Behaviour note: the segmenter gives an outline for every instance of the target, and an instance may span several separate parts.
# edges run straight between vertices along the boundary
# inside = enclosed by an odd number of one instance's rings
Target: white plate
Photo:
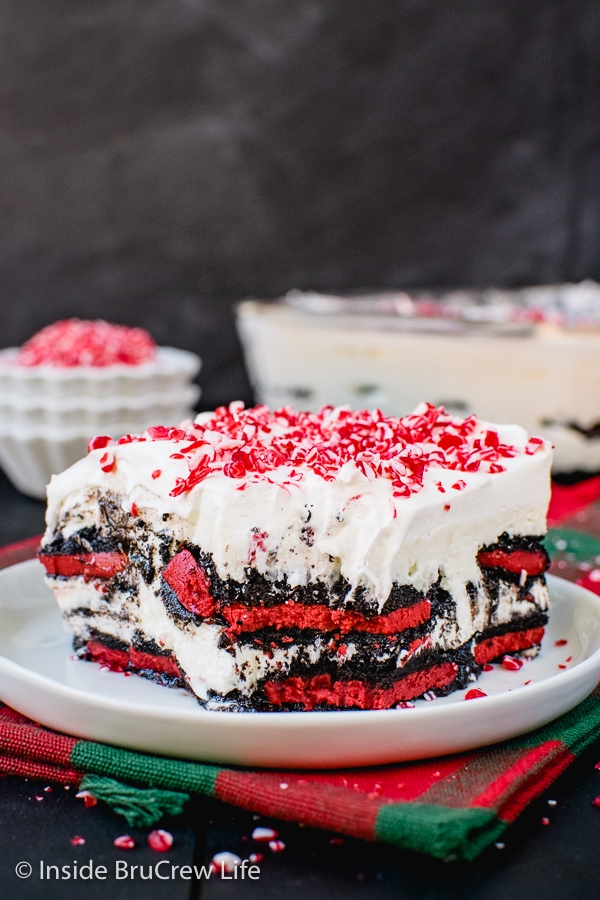
[[[0,571],[0,699],[37,721],[77,736],[142,751],[197,760],[257,766],[320,768],[392,763],[467,750],[521,734],[560,716],[586,697],[600,680],[600,598],[575,585],[554,577],[548,578],[553,604],[541,654],[514,673],[496,666],[476,683],[489,696],[464,703],[465,690],[430,702],[418,701],[413,709],[370,711],[239,713],[205,711],[187,692],[162,687],[137,676],[128,677],[99,668],[97,664],[73,660],[70,643],[51,592],[44,586],[41,566],[35,559]],[[556,639],[567,639],[567,645],[556,647]]]

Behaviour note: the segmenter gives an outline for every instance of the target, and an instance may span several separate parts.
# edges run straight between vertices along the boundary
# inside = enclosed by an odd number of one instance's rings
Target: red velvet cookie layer
[[[516,575],[524,571],[530,576],[541,575],[548,568],[548,559],[544,552],[519,549],[508,551],[500,549],[482,550],[478,552],[478,563],[485,568],[501,568]]]
[[[92,660],[115,671],[124,671],[132,669],[148,669],[158,673],[181,679],[182,674],[175,660],[169,656],[150,654],[131,647],[127,649],[119,649],[108,647],[98,641],[91,640],[86,643],[86,650]]]
[[[48,554],[40,553],[38,558],[44,566],[48,575],[69,577],[76,576],[82,576],[86,579],[95,578],[110,578],[126,568],[128,561],[127,554],[117,551],[99,552],[69,554]]]
[[[429,620],[431,611],[430,601],[423,600],[411,606],[398,609],[388,614],[368,618],[358,612],[330,608],[326,606],[298,603],[291,600],[285,603],[269,607],[248,607],[240,605],[234,605],[223,607],[220,612],[230,624],[229,632],[233,634],[256,631],[263,628],[274,628],[278,630],[285,628],[313,629],[325,633],[333,631],[344,633],[355,631],[373,634],[390,635],[419,625]]]
[[[477,664],[482,665],[504,655],[528,649],[541,643],[544,633],[544,627],[539,627],[515,632],[511,632],[489,638],[477,643],[474,648],[474,657]]]
[[[267,681],[264,688],[267,699],[274,706],[283,706],[301,704],[306,711],[323,705],[339,708],[387,709],[399,702],[413,699],[432,689],[444,689],[453,682],[459,670],[455,663],[445,662],[404,676],[396,681],[390,689],[377,687],[360,680],[342,681],[333,681],[328,673],[309,677],[294,677],[281,681]]]

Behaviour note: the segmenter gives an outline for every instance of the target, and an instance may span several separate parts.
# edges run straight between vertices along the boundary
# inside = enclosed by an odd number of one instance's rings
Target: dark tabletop
[[[347,838],[340,843],[333,834],[261,817],[206,799],[194,798],[184,816],[162,823],[175,837],[170,853],[161,856],[146,846],[148,829],[128,828],[124,821],[101,804],[87,809],[72,791],[42,783],[6,777],[0,781],[0,896],[25,900],[60,898],[150,900],[167,897],[171,900],[234,898],[344,900],[356,897],[389,900],[517,900],[530,894],[549,900],[587,900],[600,896],[600,810],[591,803],[600,792],[600,771],[593,768],[600,758],[600,740],[595,749],[578,760],[542,797],[535,801],[506,833],[502,847],[492,847],[473,863],[443,862],[383,845],[373,845]],[[43,531],[44,504],[19,494],[0,473],[0,545],[30,537]],[[207,866],[215,853],[228,850],[244,858],[254,851],[263,853],[258,880],[183,879],[177,866]],[[253,841],[250,834],[257,823],[275,828],[286,847],[278,854]],[[40,866],[64,866],[71,877],[59,881],[40,878]],[[138,845],[133,851],[118,851],[113,845],[114,838],[127,832],[137,839]],[[14,872],[18,862],[29,862],[33,870],[31,876],[20,880]],[[127,877],[116,878],[117,860],[127,860]],[[87,879],[89,861],[100,876],[106,868],[106,878]],[[70,839],[78,834],[86,842],[72,847]],[[153,866],[162,859],[169,861],[156,872]]]

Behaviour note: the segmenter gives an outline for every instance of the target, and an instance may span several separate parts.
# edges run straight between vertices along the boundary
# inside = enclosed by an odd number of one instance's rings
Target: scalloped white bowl
[[[186,385],[200,371],[201,361],[197,355],[177,348],[159,347],[156,360],[136,366],[118,365],[103,367],[80,366],[68,368],[61,368],[45,365],[30,367],[18,366],[15,361],[18,348],[7,348],[0,351],[0,395],[26,399],[30,398],[53,397],[62,399],[87,397],[102,400],[109,397],[137,396],[175,391]]]
[[[138,366],[117,365],[102,367],[57,368],[50,366],[23,367],[16,364],[17,347],[0,351],[0,465],[17,488],[28,495],[43,499],[49,478],[68,467],[86,454],[88,439],[97,434],[107,434],[114,438],[130,433],[138,433],[153,425],[176,425],[195,416],[193,408],[201,390],[190,381],[201,368],[201,359],[193,353],[169,347],[160,347],[155,360]]]
[[[62,398],[53,396],[21,397],[0,394],[0,426],[30,427],[34,429],[44,426],[59,428],[78,426],[82,429],[91,428],[94,434],[117,423],[127,423],[127,432],[132,433],[145,429],[150,419],[152,424],[172,422],[173,415],[183,411],[182,418],[186,417],[200,396],[200,388],[194,384],[187,384],[166,392],[131,395],[110,395],[96,398],[87,396]]]

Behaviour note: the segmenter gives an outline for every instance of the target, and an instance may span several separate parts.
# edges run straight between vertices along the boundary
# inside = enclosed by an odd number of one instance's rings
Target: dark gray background
[[[158,341],[197,350],[205,359],[203,407],[250,395],[233,329],[232,302],[246,295],[274,296],[291,288],[350,289],[390,286],[508,285],[600,276],[600,4],[595,0],[436,0],[43,0],[0,0],[0,294],[3,309],[1,345],[20,343],[40,326],[63,316],[99,317],[147,326]]]

